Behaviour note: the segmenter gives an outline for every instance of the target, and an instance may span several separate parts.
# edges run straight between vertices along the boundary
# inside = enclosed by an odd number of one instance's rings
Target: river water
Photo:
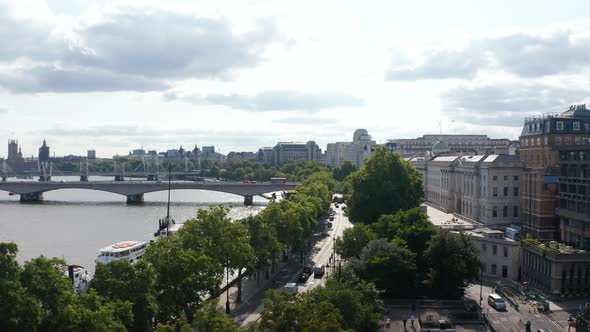
[[[42,203],[26,204],[19,203],[19,195],[9,196],[8,192],[0,191],[0,242],[16,242],[19,248],[18,260],[22,262],[41,255],[63,258],[70,264],[83,265],[93,274],[98,249],[120,241],[131,240],[151,240],[158,225],[158,219],[166,215],[167,192],[148,193],[144,195],[145,205],[127,205],[125,196],[106,192],[72,189],[46,192]],[[230,208],[230,217],[237,219],[257,213],[267,205],[267,199],[255,197],[253,206],[243,207],[243,197],[219,192],[195,190],[172,190],[171,195],[171,204],[170,215],[179,223],[195,216],[198,209],[221,204]],[[79,178],[53,177],[54,181],[75,181]],[[109,178],[92,177],[89,180],[113,180]]]

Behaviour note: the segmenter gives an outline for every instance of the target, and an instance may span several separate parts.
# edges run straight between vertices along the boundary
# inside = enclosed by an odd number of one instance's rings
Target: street
[[[491,322],[498,331],[504,331],[508,332],[515,331],[524,331],[523,325],[529,320],[531,323],[531,330],[534,331],[541,329],[554,332],[568,330],[555,323],[545,314],[534,309],[524,301],[519,301],[519,311],[517,311],[507,303],[507,311],[499,311],[490,306],[487,301],[488,295],[493,292],[491,287],[484,285],[482,288],[482,310],[484,314],[487,314]],[[466,297],[475,300],[479,303],[480,295],[480,285],[476,284],[471,284],[466,290]],[[575,329],[570,330],[575,332]]]
[[[290,282],[297,282],[298,275],[302,270],[303,266],[300,263],[297,255],[293,255],[287,263],[279,264],[279,271],[263,284],[257,286],[255,280],[243,280],[243,297],[244,301],[231,312],[230,316],[236,321],[240,327],[245,328],[259,320],[261,311],[264,309],[263,302],[265,292],[269,289],[278,289]],[[353,226],[352,225],[342,210],[343,204],[339,204],[339,208],[335,208],[335,204],[331,204],[331,208],[337,213],[334,215],[333,228],[327,233],[330,235],[323,238],[317,239],[306,258],[306,262],[313,262],[314,265],[325,265],[329,263],[333,250],[334,238],[342,236],[344,230]],[[313,275],[304,283],[298,284],[298,292],[306,292],[324,283],[327,276],[332,274],[335,268],[331,267],[326,270],[326,274],[320,279],[315,279]],[[235,293],[235,286],[230,289],[230,302]],[[225,296],[220,297],[220,303],[225,303]]]

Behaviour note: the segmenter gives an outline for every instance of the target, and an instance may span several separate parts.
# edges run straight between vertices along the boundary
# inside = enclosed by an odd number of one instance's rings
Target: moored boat
[[[135,262],[145,254],[148,243],[144,241],[123,241],[103,248],[99,250],[99,254],[97,258],[97,263],[102,263],[106,264],[112,261],[119,260],[127,260],[131,263]]]
[[[72,282],[77,293],[82,293],[87,291],[89,287],[91,276],[87,270],[83,267],[78,265],[60,265],[59,267],[64,273]]]

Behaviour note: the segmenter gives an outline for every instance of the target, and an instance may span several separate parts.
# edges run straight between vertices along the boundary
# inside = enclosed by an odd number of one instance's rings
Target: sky
[[[13,138],[19,140],[25,156],[35,155],[44,138],[55,155],[83,154],[94,148],[98,156],[107,157],[139,148],[162,150],[213,144],[219,152],[250,151],[282,141],[316,141],[323,150],[329,142],[350,141],[355,128],[366,128],[378,143],[389,139],[418,137],[424,134],[486,134],[494,138],[517,139],[525,116],[566,110],[571,105],[589,102],[590,78],[590,1],[578,0],[557,1],[541,0],[353,1],[341,0],[232,0],[199,1],[99,0],[0,0],[0,143]],[[7,144],[0,144],[0,156],[6,156]]]

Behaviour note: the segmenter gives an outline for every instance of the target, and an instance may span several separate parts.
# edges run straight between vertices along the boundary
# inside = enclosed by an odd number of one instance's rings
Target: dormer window
[[[556,129],[558,130],[562,130],[564,129],[564,125],[562,121],[558,121],[556,124]]]
[[[573,130],[575,131],[579,131],[580,129],[580,122],[573,122]]]

